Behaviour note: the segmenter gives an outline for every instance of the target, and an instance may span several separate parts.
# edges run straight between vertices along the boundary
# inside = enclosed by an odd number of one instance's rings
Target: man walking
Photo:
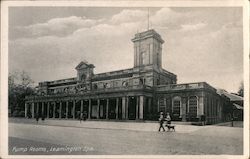
[[[163,131],[165,131],[165,130],[163,126],[164,120],[163,112],[160,112],[159,122],[160,126],[158,131],[160,132],[162,127]]]

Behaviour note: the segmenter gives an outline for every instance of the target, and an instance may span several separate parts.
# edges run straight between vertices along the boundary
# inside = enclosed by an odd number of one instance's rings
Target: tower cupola
[[[161,37],[155,30],[151,29],[140,33],[135,34],[135,36],[132,40],[132,41],[134,44],[134,67],[144,66],[149,65],[153,65],[160,68],[162,67],[162,45],[164,42],[164,41]]]

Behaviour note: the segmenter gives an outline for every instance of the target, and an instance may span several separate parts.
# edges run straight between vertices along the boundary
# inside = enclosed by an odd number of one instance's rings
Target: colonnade
[[[132,110],[135,106],[135,120],[143,119],[144,111],[145,96],[123,96],[125,97],[111,98],[100,98],[82,99],[64,100],[66,99],[58,100],[58,99],[53,101],[52,99],[43,100],[39,100],[26,101],[25,106],[25,117],[30,118],[34,118],[38,115],[39,117],[48,118],[59,118],[59,119],[63,118],[68,119],[68,118],[75,119],[79,117],[79,113],[84,113],[88,119],[130,119],[131,114]],[[131,102],[132,98],[135,100],[134,105]]]

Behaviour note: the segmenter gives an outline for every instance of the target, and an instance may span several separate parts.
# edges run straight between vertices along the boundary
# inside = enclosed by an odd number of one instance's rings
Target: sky
[[[26,71],[36,83],[43,81],[48,81],[66,78],[76,77],[76,72],[75,68],[81,61],[85,60],[95,65],[94,73],[99,73],[129,68],[133,68],[134,56],[133,44],[131,40],[137,32],[141,32],[147,30],[148,16],[148,8],[83,7],[11,7],[9,10],[9,74],[18,71]],[[181,7],[169,8],[149,8],[149,19],[150,29],[154,29],[161,35],[164,40],[162,58],[162,67],[167,70],[177,75],[177,83],[206,82],[216,88],[224,89],[230,92],[237,92],[243,77],[243,43],[242,8],[232,7],[199,7],[193,8]]]

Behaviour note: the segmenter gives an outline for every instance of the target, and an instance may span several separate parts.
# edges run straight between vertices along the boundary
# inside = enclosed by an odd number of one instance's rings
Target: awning
[[[235,108],[243,110],[243,107],[235,103],[233,103],[233,104]]]

